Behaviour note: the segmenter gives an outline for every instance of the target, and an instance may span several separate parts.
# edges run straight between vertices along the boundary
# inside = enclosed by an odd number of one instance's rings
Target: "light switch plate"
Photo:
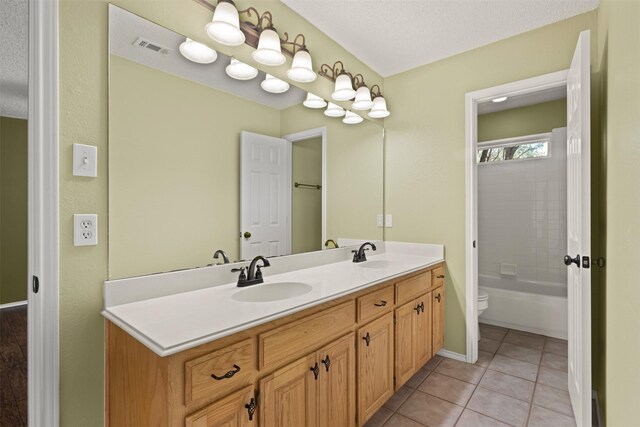
[[[384,221],[383,214],[377,214],[377,227],[383,227],[384,225]]]
[[[97,177],[97,148],[98,147],[80,144],[74,144],[73,149],[73,176]]]
[[[385,227],[389,228],[393,227],[393,219],[392,214],[386,214],[385,217]]]
[[[98,222],[96,214],[74,214],[74,246],[81,246],[98,245]]]

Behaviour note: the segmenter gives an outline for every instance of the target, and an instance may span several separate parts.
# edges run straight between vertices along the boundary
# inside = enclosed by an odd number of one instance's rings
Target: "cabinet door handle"
[[[424,313],[425,309],[425,307],[424,302],[421,302],[420,305],[421,312]]]
[[[324,364],[326,368],[326,372],[329,372],[329,370],[331,363],[329,356],[330,355],[326,355],[326,358],[320,362]]]
[[[249,421],[252,421],[254,415],[257,408],[256,399],[252,397],[249,403],[245,405],[246,410],[247,408],[249,419]]]
[[[441,295],[442,294],[438,293],[435,298],[436,298],[436,299],[439,303],[441,300]]]
[[[234,364],[233,366],[235,369],[227,372],[223,375],[221,376],[217,376],[214,374],[211,375],[212,378],[216,380],[221,380],[233,377],[236,373],[240,371],[241,369],[239,366]]]
[[[446,276],[442,275],[438,275],[435,277],[439,278],[443,278]]]
[[[387,305],[387,301],[383,300],[382,299],[380,303],[374,303],[375,306],[379,307],[383,307]]]
[[[416,305],[416,307],[414,307],[415,312],[416,310],[417,315],[421,314],[420,313],[420,309],[421,309],[420,305]]]
[[[367,346],[371,345],[370,344],[370,340],[371,338],[369,333],[367,331],[367,333],[363,338],[363,339],[366,343]]]
[[[310,368],[310,371],[312,371],[314,375],[314,379],[316,380],[318,379],[319,371],[319,367],[317,361],[314,366]]]

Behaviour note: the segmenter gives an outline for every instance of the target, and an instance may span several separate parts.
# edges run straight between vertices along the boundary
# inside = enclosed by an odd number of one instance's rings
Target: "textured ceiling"
[[[0,116],[26,119],[28,115],[28,0],[0,0]]]
[[[286,4],[381,75],[386,77],[543,26],[595,9],[598,5],[598,0],[281,0]]]

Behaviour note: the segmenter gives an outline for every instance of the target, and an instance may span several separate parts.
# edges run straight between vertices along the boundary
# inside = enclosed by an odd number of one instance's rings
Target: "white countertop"
[[[234,293],[249,288],[238,288],[235,282],[196,290],[107,307],[101,312],[105,317],[134,337],[160,356],[168,356],[291,314],[377,284],[433,265],[443,261],[443,256],[429,256],[387,252],[378,255],[368,254],[368,261],[385,260],[393,262],[380,268],[363,268],[361,264],[344,261],[271,275],[268,268],[263,269],[265,283],[251,287],[265,286],[279,282],[301,282],[311,285],[312,289],[309,293],[296,297],[277,301],[263,302],[242,302],[231,298]],[[272,266],[280,261],[276,258],[271,260]]]

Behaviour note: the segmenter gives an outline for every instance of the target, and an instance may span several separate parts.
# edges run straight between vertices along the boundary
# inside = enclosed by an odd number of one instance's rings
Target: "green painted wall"
[[[478,141],[481,142],[549,132],[553,129],[566,126],[566,99],[563,99],[554,101],[492,113],[481,115],[478,118]]]
[[[292,219],[291,226],[292,254],[320,250],[323,246],[322,237],[322,191],[314,188],[298,187],[292,187]],[[322,183],[322,137],[316,137],[292,143],[292,183],[297,182],[314,185]]]
[[[28,121],[23,119],[0,117],[0,304],[22,301],[27,299],[28,272],[27,268],[28,216]]]

